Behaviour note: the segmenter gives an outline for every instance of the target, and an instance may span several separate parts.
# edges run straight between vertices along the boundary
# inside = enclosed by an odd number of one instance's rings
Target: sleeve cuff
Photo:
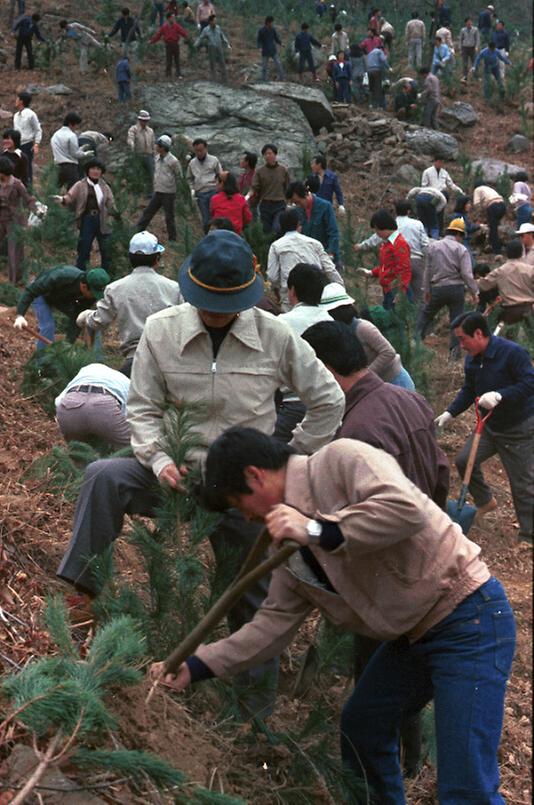
[[[320,519],[319,521],[322,526],[322,531],[319,542],[319,546],[323,549],[329,551],[333,551],[339,547],[345,540],[345,539],[338,524],[333,522]]]
[[[216,677],[215,675],[211,670],[200,658],[195,655],[190,655],[185,661],[191,676],[191,682],[193,683]]]

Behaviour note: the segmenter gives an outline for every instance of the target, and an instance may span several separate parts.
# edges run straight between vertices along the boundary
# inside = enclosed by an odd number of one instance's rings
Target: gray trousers
[[[421,338],[424,339],[426,335],[430,325],[439,311],[446,306],[449,311],[449,318],[451,322],[464,311],[464,287],[462,283],[457,285],[435,286],[430,289],[431,299],[421,310],[417,322],[417,330]],[[449,344],[451,350],[458,346],[458,341],[451,329]]]
[[[125,514],[139,514],[145,516],[153,516],[157,507],[161,505],[161,488],[152,471],[144,467],[134,458],[120,458],[96,461],[88,465],[75,512],[73,530],[70,543],[57,571],[59,577],[92,594],[98,592],[91,572],[91,558],[107,549],[121,533]],[[247,522],[239,512],[232,510],[224,514],[209,537],[217,562],[214,591],[221,592],[238,571],[262,527],[260,523]],[[272,712],[276,695],[278,671],[278,658],[237,676],[240,688],[249,687],[240,697],[240,703],[247,716],[265,716]],[[232,632],[251,620],[267,593],[269,578],[264,578],[246,592],[228,614],[228,623]],[[256,685],[256,690],[251,690],[251,685]]]
[[[427,100],[423,109],[422,120],[422,126],[433,129],[437,129],[438,125],[437,121],[439,106],[439,102],[434,100]]]
[[[228,83],[228,78],[224,52],[222,50],[214,48],[208,48],[208,55],[210,74],[210,80],[217,81],[217,67],[220,71],[221,75],[221,82],[225,84]]]
[[[261,79],[266,82],[268,78],[268,67],[269,59],[272,59],[275,67],[278,80],[284,80],[285,76],[281,61],[277,52],[273,56],[262,56],[262,60]]]
[[[509,480],[515,510],[519,525],[519,538],[533,538],[534,483],[534,415],[520,424],[505,431],[496,431],[486,423],[477,452],[469,490],[477,506],[484,506],[492,497],[492,492],[485,480],[481,470],[481,464],[497,453],[501,460]],[[456,466],[460,475],[463,477],[473,436],[471,436],[455,459]]]
[[[62,434],[66,441],[78,440],[85,441],[89,438],[94,437],[119,448],[129,446],[131,433],[129,425],[117,399],[107,393],[102,394],[76,391],[68,393],[64,396],[56,410],[56,420]]]
[[[423,292],[424,262],[424,257],[412,255],[410,258],[411,268],[411,277],[410,286],[413,292],[414,302],[418,305],[423,301]]]

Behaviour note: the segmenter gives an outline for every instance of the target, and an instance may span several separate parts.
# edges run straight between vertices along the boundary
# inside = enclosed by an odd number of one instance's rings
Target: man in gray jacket
[[[82,311],[77,318],[77,325],[93,331],[104,330],[116,319],[120,343],[120,349],[125,359],[121,371],[129,377],[134,355],[141,336],[147,317],[163,309],[179,304],[183,301],[178,283],[160,274],[156,270],[164,249],[153,234],[143,231],[133,236],[129,245],[129,260],[133,270],[130,274],[109,284],[106,288],[102,299],[98,301],[96,309]]]
[[[168,237],[170,241],[176,241],[177,236],[175,218],[176,181],[184,176],[180,163],[176,157],[170,153],[172,142],[171,137],[163,134],[156,142],[157,155],[155,160],[154,191],[149,203],[142,215],[137,225],[137,230],[145,230],[148,225],[158,210],[163,207]]]
[[[343,392],[309,346],[285,324],[255,306],[263,295],[263,277],[255,271],[251,247],[235,233],[217,229],[203,238],[179,270],[179,284],[187,303],[164,310],[148,318],[134,358],[127,412],[135,458],[99,460],[88,466],[75,514],[72,539],[57,574],[92,596],[98,592],[87,558],[102,552],[119,536],[125,513],[151,516],[161,499],[154,487],[154,476],[162,484],[180,490],[188,467],[177,467],[165,450],[167,409],[184,404],[204,404],[209,414],[192,429],[198,445],[189,459],[193,464],[203,460],[211,442],[228,427],[239,424],[253,426],[267,434],[273,433],[276,417],[274,393],[281,386],[291,387],[307,407],[306,417],[294,430],[292,444],[301,453],[311,453],[331,440],[340,423],[344,407]],[[242,561],[258,533],[257,523],[247,523],[242,516],[232,511],[223,516],[210,538],[216,557],[227,562],[229,551],[239,553],[238,562]],[[233,630],[251,617],[266,593],[266,583],[260,583],[233,608],[228,622]],[[255,714],[267,714],[273,705],[273,690],[263,690],[247,708]]]

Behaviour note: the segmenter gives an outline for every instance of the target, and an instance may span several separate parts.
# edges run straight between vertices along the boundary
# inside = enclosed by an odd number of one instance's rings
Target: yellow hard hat
[[[455,218],[446,227],[447,231],[452,230],[465,234],[465,221],[461,218]]]

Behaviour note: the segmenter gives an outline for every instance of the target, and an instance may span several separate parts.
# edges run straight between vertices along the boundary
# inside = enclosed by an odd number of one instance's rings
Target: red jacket
[[[237,192],[230,197],[223,191],[214,195],[210,201],[210,214],[212,218],[219,217],[224,217],[229,219],[232,223],[237,234],[241,234],[244,227],[252,221],[252,215],[244,196]]]
[[[399,232],[393,243],[388,239],[381,244],[379,251],[379,258],[380,264],[372,270],[372,275],[378,277],[379,281],[384,293],[392,290],[392,286],[400,284],[403,291],[406,292],[411,280],[410,248],[403,236]]]
[[[188,34],[182,26],[175,22],[171,26],[167,21],[150,39],[151,44],[155,43],[162,38],[166,44],[173,43],[179,43],[180,37],[184,38],[188,38]]]

